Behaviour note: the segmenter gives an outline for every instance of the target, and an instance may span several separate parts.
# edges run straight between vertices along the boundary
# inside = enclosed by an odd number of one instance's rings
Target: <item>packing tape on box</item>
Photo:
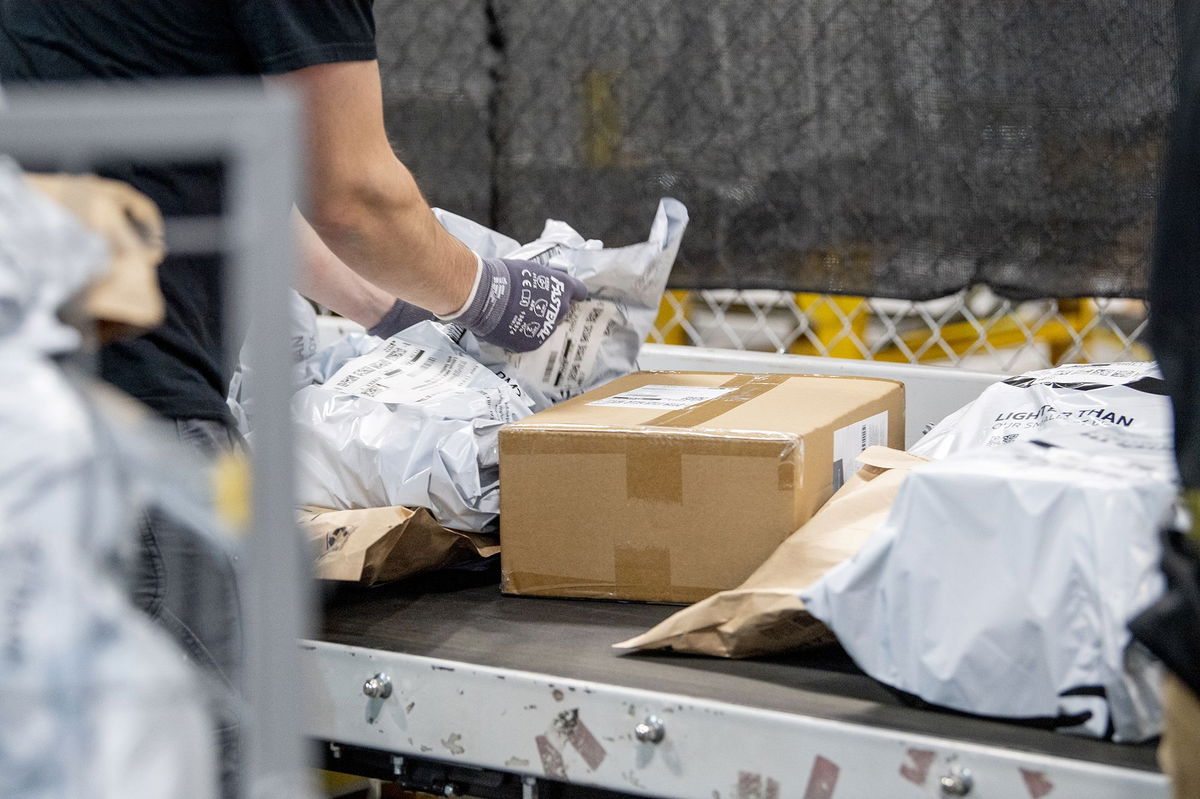
[[[668,586],[672,584],[672,572],[670,549],[658,547],[649,547],[632,543],[622,545],[614,543],[614,568],[615,580],[618,586]]]
[[[790,492],[796,485],[796,451],[803,448],[803,439],[796,434],[760,431],[736,431],[737,438],[730,438],[731,431],[691,432],[684,434],[667,429],[633,428],[617,430],[612,428],[589,430],[573,426],[560,431],[567,434],[548,437],[537,434],[554,428],[545,427],[538,431],[517,428],[502,432],[504,453],[509,456],[532,455],[625,455],[626,495],[628,499],[675,504],[683,504],[682,459],[685,447],[690,455],[771,458],[777,459],[777,489]]]
[[[506,428],[500,432],[503,456],[542,455],[626,454],[626,447],[623,436],[604,431],[572,427],[559,430],[544,428],[533,430],[526,428]],[[542,435],[549,429],[556,433],[567,433],[549,437]]]
[[[611,581],[577,578],[524,570],[508,571],[502,567],[501,580],[501,592],[508,593],[553,595],[567,593],[572,595],[599,598],[612,598],[616,596],[616,587]]]
[[[682,464],[683,442],[662,436],[639,436],[626,439],[626,498],[660,503],[683,504],[683,469]]]
[[[796,481],[796,450],[804,446],[801,437],[781,433],[756,436],[752,439],[719,437],[696,438],[694,434],[684,438],[648,435],[626,438],[626,498],[673,504],[683,505],[682,457],[686,446],[689,455],[773,458],[777,461],[777,490],[792,491]]]
[[[719,387],[724,388],[735,388],[732,392],[708,400],[686,408],[670,411],[644,423],[645,427],[691,428],[709,421],[755,398],[788,381],[791,376],[770,374],[766,375],[739,374],[732,377]]]
[[[507,572],[502,570],[501,589],[502,593],[538,596],[568,596],[599,599],[621,599],[630,597],[630,584],[622,582],[622,576],[628,578],[637,574],[618,567],[615,577],[612,581],[560,576],[522,570]],[[678,604],[692,603],[718,592],[721,588],[710,586],[682,586],[663,581],[659,590],[651,591],[643,584],[638,584],[638,601]],[[618,559],[632,559],[637,551],[631,551],[624,554],[616,553]]]

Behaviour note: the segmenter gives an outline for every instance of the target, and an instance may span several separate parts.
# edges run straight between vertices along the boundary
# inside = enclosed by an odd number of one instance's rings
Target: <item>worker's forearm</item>
[[[453,313],[465,303],[475,278],[476,261],[472,253],[438,224],[410,174],[391,149],[384,129],[381,82],[376,61],[322,63],[269,79],[299,91],[306,104],[309,180],[313,194],[304,215],[339,259],[364,278],[395,297],[437,313]]]
[[[394,296],[369,282],[346,266],[326,245],[301,215],[293,212],[293,220],[299,239],[302,264],[296,287],[300,293],[335,312],[368,328],[376,324],[391,308],[395,300]]]
[[[411,173],[392,156],[372,168],[370,176],[347,185],[336,180],[322,182],[319,174],[315,185],[340,188],[321,197],[314,203],[310,220],[322,239],[337,256],[370,282],[394,296],[437,313],[446,314],[456,311],[466,301],[475,277],[476,259],[466,246],[448,234],[437,221],[416,186]]]

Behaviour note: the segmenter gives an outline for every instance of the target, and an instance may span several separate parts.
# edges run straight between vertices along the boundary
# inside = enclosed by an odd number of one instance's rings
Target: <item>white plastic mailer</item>
[[[297,425],[298,499],[301,504],[338,509],[399,505],[429,508],[439,523],[457,530],[480,531],[490,527],[498,514],[498,429],[504,424],[532,414],[532,405],[518,384],[502,379],[463,351],[437,322],[422,322],[384,341],[367,336],[350,336],[315,354],[309,365],[323,382],[300,389],[293,397],[292,409]]]
[[[909,450],[915,454],[934,459],[981,446],[1000,446],[1037,436],[1048,425],[1059,423],[1094,428],[1110,428],[1169,439],[1173,428],[1171,408],[1160,373],[1153,362],[1128,362],[1124,363],[1067,365],[1016,376],[989,387],[975,400],[937,424]]]
[[[548,220],[539,238],[523,245],[507,236],[440,209],[434,211],[447,230],[481,256],[532,260],[563,270],[583,281],[589,290],[589,299],[574,304],[562,324],[544,345],[530,353],[511,353],[477,340],[468,332],[459,341],[466,352],[493,370],[521,383],[533,399],[538,410],[636,370],[636,362],[642,343],[650,332],[688,221],[687,209],[677,199],[665,198],[660,201],[646,241],[624,247],[604,248],[600,240],[586,239],[565,222]]]
[[[79,336],[56,318],[58,307],[104,268],[105,248],[62,210],[26,186],[13,163],[0,159],[0,346],[6,386],[0,393],[0,588],[0,784],[0,797],[208,797],[216,794],[212,719],[200,681],[176,645],[129,601],[124,580],[112,567],[131,553],[137,501],[150,493],[136,490],[133,474],[147,471],[125,462],[106,439],[104,415],[47,355],[73,349]]]
[[[322,378],[321,367],[324,361],[315,358],[318,347],[317,316],[312,304],[293,289],[289,294],[289,328],[293,361],[293,390],[318,382]],[[250,418],[253,412],[253,399],[245,389],[249,369],[243,346],[242,356],[231,379],[226,402],[240,434],[247,439],[251,438],[252,426]]]
[[[913,469],[887,519],[857,556],[837,567],[800,595],[809,611],[830,627],[859,666],[874,678],[937,705],[988,716],[1052,720],[1061,730],[1131,742],[1145,739],[1159,732],[1158,669],[1131,640],[1126,623],[1162,592],[1157,531],[1174,507],[1175,489],[1168,471],[1092,440],[1080,447],[1077,428],[1039,442],[1017,441],[1008,446],[972,449]],[[1123,442],[1137,450],[1137,434],[1125,431]],[[1152,435],[1144,444],[1151,451],[1162,442]]]

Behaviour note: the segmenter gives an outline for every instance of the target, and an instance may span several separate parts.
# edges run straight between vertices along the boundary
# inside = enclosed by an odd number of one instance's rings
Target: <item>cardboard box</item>
[[[870,445],[903,446],[904,396],[902,383],[868,378],[668,372],[639,372],[505,427],[500,433],[502,591],[513,594],[691,603],[740,584],[848,478],[856,457]]]
[[[661,649],[725,657],[743,657],[772,655],[802,648],[822,645],[836,640],[831,631],[808,613],[799,594],[836,566],[856,555],[886,519],[897,494],[913,468],[929,461],[923,457],[875,445],[859,456],[863,466],[810,520],[789,536],[746,581],[734,589],[720,592],[680,610],[646,632],[613,646],[620,649]]]

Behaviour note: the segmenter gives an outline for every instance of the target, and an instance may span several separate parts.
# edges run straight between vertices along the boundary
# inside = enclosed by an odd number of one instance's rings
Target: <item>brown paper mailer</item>
[[[855,555],[885,519],[899,489],[912,467],[927,462],[924,458],[881,446],[870,447],[857,458],[863,467],[808,522],[789,536],[742,585],[713,595],[678,612],[645,633],[613,646],[620,649],[671,649],[683,652],[730,657],[745,657],[770,654],[833,642],[832,633],[806,611],[797,594],[838,564]]]
[[[393,506],[378,508],[339,510],[305,507],[299,511],[299,523],[308,536],[314,555],[316,576],[321,579],[352,582],[365,586],[394,581],[422,573],[492,556],[501,551],[495,535],[454,531],[440,526],[427,510]]]
[[[28,174],[25,179],[34,188],[70,211],[89,229],[104,238],[108,246],[110,270],[86,288],[82,301],[83,310],[91,319],[132,329],[139,333],[162,323],[165,305],[157,281],[157,266],[164,256],[164,223],[159,209],[148,197],[122,182],[89,175],[49,174]]]

